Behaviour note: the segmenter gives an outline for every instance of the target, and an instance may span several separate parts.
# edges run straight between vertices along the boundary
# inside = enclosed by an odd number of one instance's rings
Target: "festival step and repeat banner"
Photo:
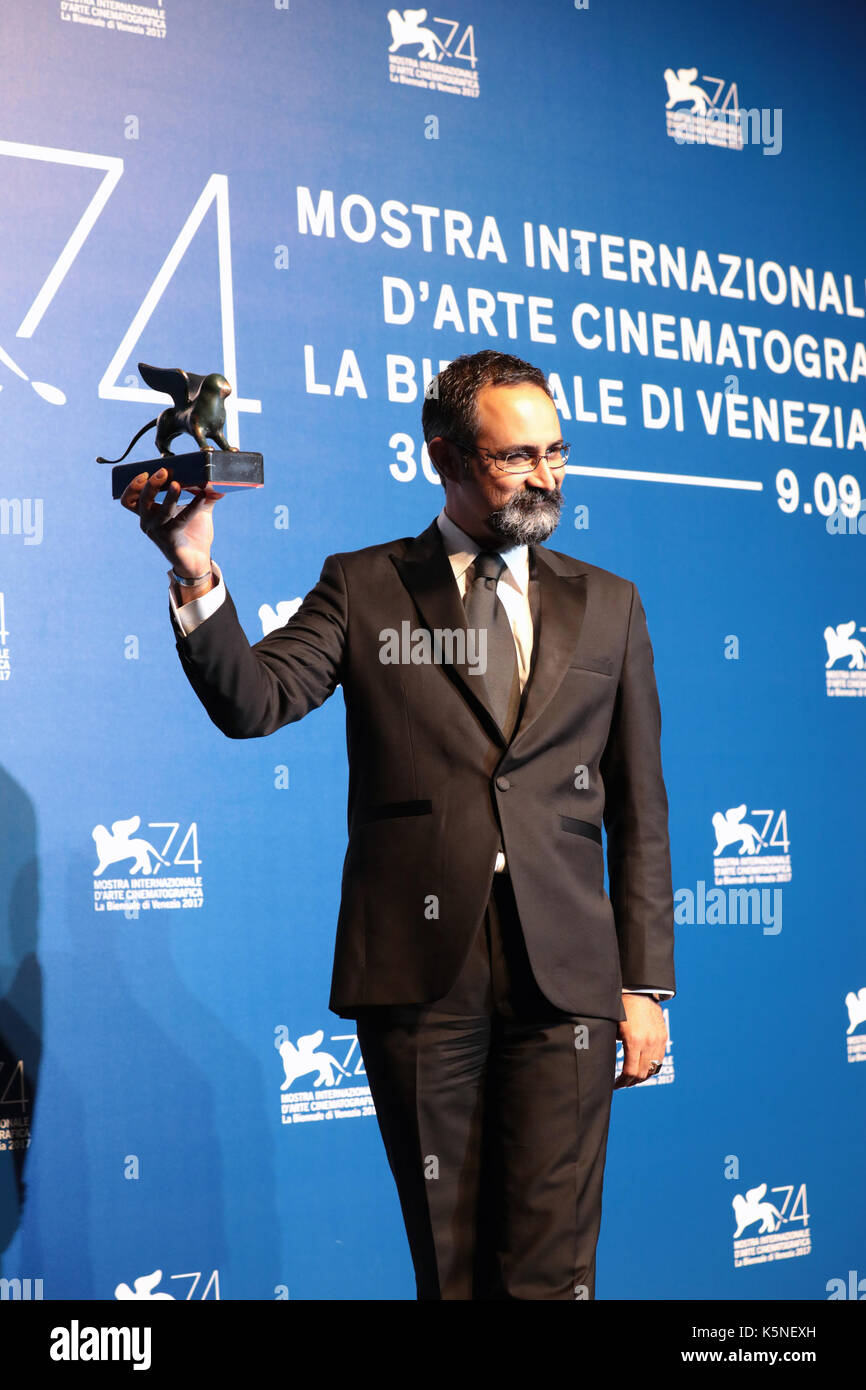
[[[635,580],[647,612],[661,700],[676,909],[677,996],[665,1007],[671,1039],[660,1075],[614,1095],[598,1273],[599,1299],[860,1299],[866,1294],[862,1161],[866,1049],[863,859],[866,702],[866,276],[862,232],[862,10],[843,1],[749,4],[457,0],[442,13],[347,0],[31,0],[4,7],[0,230],[0,1297],[5,1299],[370,1300],[415,1298],[411,1260],[353,1026],[327,1009],[345,834],[347,775],[342,694],[270,739],[233,743],[210,724],[181,671],[169,618],[167,563],[111,495],[110,458],[170,402],[144,382],[138,362],[228,378],[227,442],[264,455],[264,487],[237,490],[215,507],[215,556],[252,642],[288,620],[331,554],[422,532],[444,502],[419,429],[430,378],[457,354],[491,347],[525,357],[545,370],[571,451],[555,548]],[[152,433],[130,455],[154,457]]]

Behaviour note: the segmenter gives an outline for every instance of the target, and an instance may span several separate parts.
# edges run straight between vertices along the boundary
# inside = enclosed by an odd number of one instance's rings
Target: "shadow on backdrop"
[[[21,786],[0,766],[0,844],[2,848],[2,870],[0,874],[0,1256],[7,1250],[17,1231],[27,1194],[25,1175],[42,1049],[42,977],[37,955],[39,893],[35,814],[32,802]]]

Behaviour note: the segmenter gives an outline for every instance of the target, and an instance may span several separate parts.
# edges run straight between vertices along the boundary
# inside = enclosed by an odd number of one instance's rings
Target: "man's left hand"
[[[623,993],[623,1005],[627,1015],[626,1020],[618,1024],[617,1035],[624,1043],[624,1060],[621,1073],[614,1083],[614,1088],[639,1084],[661,1069],[650,1065],[655,1061],[663,1061],[668,1037],[662,1006],[648,995]]]

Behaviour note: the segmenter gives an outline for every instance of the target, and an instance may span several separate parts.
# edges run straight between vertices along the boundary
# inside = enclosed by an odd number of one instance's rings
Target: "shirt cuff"
[[[674,992],[666,989],[652,989],[648,988],[632,989],[623,987],[622,993],[637,994],[655,994],[665,998],[674,998]]]
[[[170,579],[169,600],[171,617],[175,627],[182,636],[189,635],[218,609],[224,601],[226,592],[219,567],[212,561],[212,572],[217,582],[213,588],[200,597],[180,606],[176,604],[171,580],[172,570],[167,571]]]

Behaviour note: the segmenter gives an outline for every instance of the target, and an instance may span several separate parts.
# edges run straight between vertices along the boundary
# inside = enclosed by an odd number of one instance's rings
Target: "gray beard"
[[[558,525],[564,500],[561,488],[549,492],[533,489],[515,494],[505,506],[493,512],[486,518],[487,524],[498,538],[513,545],[536,544],[544,541],[551,535]]]

